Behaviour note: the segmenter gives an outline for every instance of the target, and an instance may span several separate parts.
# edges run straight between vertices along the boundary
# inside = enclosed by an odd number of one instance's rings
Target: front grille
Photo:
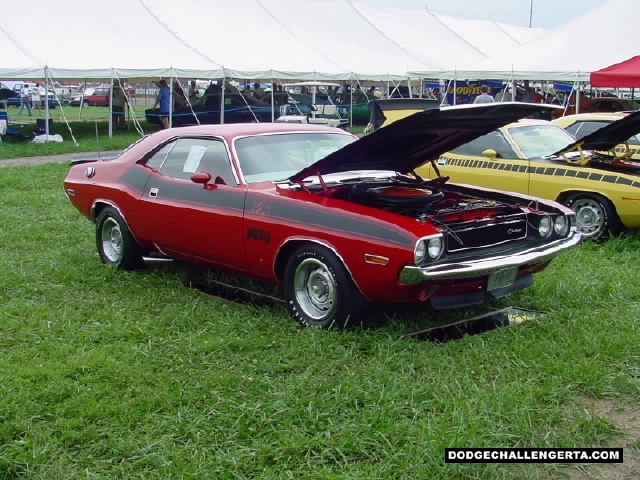
[[[456,252],[464,250],[494,246],[503,243],[521,239],[527,237],[527,222],[526,217],[522,216],[505,221],[493,221],[481,223],[480,224],[467,222],[462,225],[453,226],[449,225],[446,237],[446,247],[448,252]]]

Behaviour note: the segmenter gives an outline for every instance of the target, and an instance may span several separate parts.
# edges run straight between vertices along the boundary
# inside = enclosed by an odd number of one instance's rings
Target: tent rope
[[[123,86],[122,90],[125,92],[126,102],[129,107],[129,112],[131,115],[134,127],[138,133],[142,136],[144,136],[144,132],[142,127],[139,121],[134,108],[133,107],[134,103],[130,93],[128,89],[124,88],[124,84],[122,83],[120,78],[116,75],[113,77]]]
[[[78,147],[79,145],[74,135],[71,127],[65,113],[63,108],[62,103],[59,102],[59,106],[62,116],[63,121],[64,121],[73,141],[75,146]],[[53,86],[53,80],[50,74],[48,69],[46,69],[46,77]],[[45,92],[45,97],[48,105],[48,92]]]

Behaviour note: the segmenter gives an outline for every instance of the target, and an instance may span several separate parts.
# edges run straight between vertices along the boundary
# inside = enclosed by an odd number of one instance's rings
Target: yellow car
[[[553,120],[554,123],[562,127],[579,140],[586,136],[607,125],[623,118],[630,112],[612,112],[610,113],[583,113],[564,116]],[[640,160],[640,135],[636,134],[614,148],[615,153],[619,155],[624,155],[630,152],[630,158]]]
[[[508,125],[472,141],[425,164],[415,171],[421,176],[434,178],[439,176],[450,177],[451,181],[522,193],[557,201],[571,207],[577,213],[578,227],[584,237],[599,238],[617,234],[624,228],[636,228],[640,226],[640,162],[612,154],[595,153],[605,151],[611,152],[614,147],[640,130],[640,112],[633,112],[576,142],[573,137],[556,124],[542,120],[524,120]]]

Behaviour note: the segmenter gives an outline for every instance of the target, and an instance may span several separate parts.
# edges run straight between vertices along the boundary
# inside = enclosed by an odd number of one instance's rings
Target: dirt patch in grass
[[[565,479],[574,480],[635,480],[640,479],[640,406],[625,404],[609,399],[584,399],[584,409],[595,415],[605,418],[625,433],[608,447],[623,448],[624,454],[624,464],[590,464],[562,467],[560,476],[554,476],[555,480]]]

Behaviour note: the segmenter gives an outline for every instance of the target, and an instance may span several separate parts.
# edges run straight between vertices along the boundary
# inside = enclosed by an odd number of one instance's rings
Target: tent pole
[[[174,78],[172,75],[170,78],[170,82],[169,87],[170,85],[170,91],[169,120],[169,127],[171,128],[173,127],[172,123],[173,105],[173,86]]]
[[[453,104],[454,106],[457,105],[457,78],[454,78],[454,85],[453,100]]]
[[[225,98],[226,82],[226,71],[224,71],[223,74],[221,89],[220,104],[220,124],[224,124],[224,108],[225,104],[224,102]]]
[[[350,78],[350,124],[352,127],[353,111],[353,71],[352,74]]]
[[[85,77],[82,92],[79,111],[79,119],[81,119],[84,106],[84,97],[87,86],[87,80]]]
[[[353,127],[353,89],[352,89],[350,102],[349,113],[349,124],[350,128]],[[352,82],[351,82],[353,85],[354,72],[351,72],[351,76]]]
[[[49,127],[49,121],[50,115],[48,91],[49,89],[49,75],[48,66],[45,65],[44,71],[45,73],[45,93],[44,97],[45,101],[45,132],[47,141],[49,140],[49,136],[50,132]],[[55,88],[54,91],[55,93]]]
[[[109,100],[109,114],[108,125],[109,137],[113,137],[113,107],[112,103],[113,99],[113,89],[114,87],[113,70],[110,81]]]
[[[273,72],[272,70],[271,81],[272,88],[271,97],[271,120],[273,124],[275,121],[275,97],[277,90],[274,80],[273,76]]]

